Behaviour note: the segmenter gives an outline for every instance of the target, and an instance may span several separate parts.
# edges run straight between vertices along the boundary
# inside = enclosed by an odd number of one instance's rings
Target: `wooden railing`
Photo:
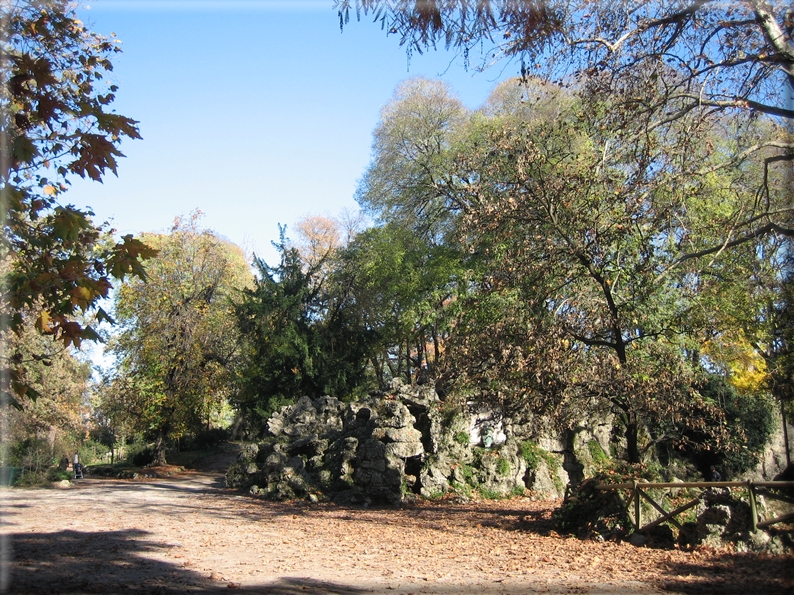
[[[634,507],[634,517],[632,521],[635,527],[635,531],[641,533],[668,521],[681,531],[684,527],[674,518],[699,503],[703,492],[693,499],[671,511],[667,511],[644,491],[649,489],[668,488],[684,489],[689,488],[702,488],[706,489],[714,487],[721,488],[744,488],[748,490],[748,498],[751,510],[752,524],[753,531],[766,528],[774,524],[794,520],[794,514],[787,514],[779,517],[766,520],[759,520],[756,499],[758,495],[794,504],[794,498],[790,495],[769,491],[769,488],[794,488],[794,481],[764,481],[756,482],[750,480],[746,481],[647,483],[635,481],[630,483],[612,484],[599,484],[594,487],[599,490],[632,490],[628,508]],[[641,499],[648,501],[662,516],[643,526],[641,522]]]

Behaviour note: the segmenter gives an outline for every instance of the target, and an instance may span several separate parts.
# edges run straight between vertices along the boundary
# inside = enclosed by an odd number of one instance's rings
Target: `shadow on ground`
[[[661,578],[659,586],[667,591],[689,595],[714,594],[759,595],[791,595],[794,591],[794,557],[782,555],[778,556],[758,554],[746,554],[726,553],[707,563],[672,564]]]
[[[209,579],[192,570],[182,567],[176,559],[173,563],[147,558],[147,554],[168,555],[174,545],[147,540],[148,532],[139,530],[92,532],[64,531],[53,533],[20,533],[8,535],[11,546],[11,566],[3,569],[6,573],[4,583],[8,584],[8,592],[21,595],[34,594],[119,593],[129,592],[166,594],[204,591],[216,587]]]
[[[591,595],[625,593],[627,586],[597,584],[548,583],[452,585],[421,584],[369,585],[322,581],[301,577],[280,577],[271,583],[243,588],[220,578],[212,580],[206,570],[186,568],[179,556],[177,544],[156,542],[143,530],[92,532],[68,531],[46,534],[19,533],[10,535],[12,546],[10,574],[4,577],[6,592],[18,595],[105,593],[133,593],[163,595],[237,593],[271,595],[321,595],[398,594],[413,593],[445,595],[480,595],[510,592],[523,593],[587,593]],[[726,554],[708,563],[672,564],[660,572],[656,587],[670,593],[697,594],[790,595],[794,590],[794,560],[789,556],[768,556],[749,554]],[[645,593],[650,585],[646,583],[638,589]]]

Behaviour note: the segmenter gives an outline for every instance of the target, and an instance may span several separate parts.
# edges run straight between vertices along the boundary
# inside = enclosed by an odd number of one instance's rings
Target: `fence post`
[[[637,480],[633,480],[633,490],[635,510],[635,531],[639,531],[641,526],[640,499],[638,484]]]

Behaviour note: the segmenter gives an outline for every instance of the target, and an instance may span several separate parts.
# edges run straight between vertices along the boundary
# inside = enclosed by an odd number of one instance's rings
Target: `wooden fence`
[[[706,489],[715,487],[720,488],[745,488],[748,492],[748,498],[751,510],[753,532],[775,524],[794,520],[794,514],[787,514],[779,517],[766,520],[759,519],[756,499],[758,495],[794,504],[794,499],[792,495],[770,490],[779,490],[783,488],[794,488],[794,481],[764,481],[756,482],[749,480],[747,481],[694,482],[648,483],[635,481],[631,483],[611,484],[597,484],[596,489],[604,491],[609,490],[631,490],[627,512],[633,504],[634,514],[632,521],[635,527],[635,531],[641,533],[668,521],[681,531],[684,527],[674,518],[699,503],[702,492],[695,498],[671,511],[666,510],[644,491],[659,488],[701,488]],[[643,526],[641,522],[641,508],[640,504],[642,499],[648,501],[662,516]]]

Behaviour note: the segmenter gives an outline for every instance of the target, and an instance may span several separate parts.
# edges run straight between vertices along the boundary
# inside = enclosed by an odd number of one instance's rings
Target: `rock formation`
[[[454,408],[440,400],[432,388],[424,386],[407,386],[395,380],[389,394],[347,404],[328,396],[313,400],[305,396],[271,416],[267,423],[269,437],[254,445],[248,445],[241,451],[238,461],[227,471],[227,486],[248,490],[252,494],[277,499],[307,498],[363,503],[396,503],[410,493],[432,498],[452,491],[463,499],[475,490],[491,498],[529,491],[540,498],[561,496],[568,476],[562,469],[563,456],[550,454],[533,445],[531,449],[517,437],[501,435],[502,440],[486,448],[476,443],[484,417]]]

